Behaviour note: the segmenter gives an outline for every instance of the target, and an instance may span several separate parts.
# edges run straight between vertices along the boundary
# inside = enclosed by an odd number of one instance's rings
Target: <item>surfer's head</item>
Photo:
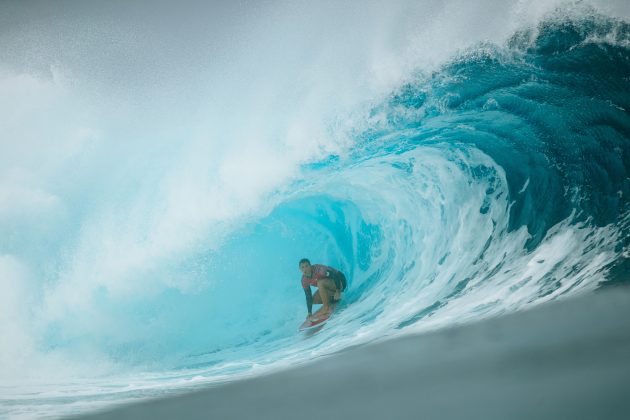
[[[299,264],[299,268],[303,275],[307,277],[311,277],[312,273],[312,267],[310,261],[306,258],[304,258],[300,260]]]

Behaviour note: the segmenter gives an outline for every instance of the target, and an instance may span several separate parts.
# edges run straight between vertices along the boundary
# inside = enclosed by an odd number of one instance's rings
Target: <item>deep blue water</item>
[[[223,146],[205,146],[202,136],[189,143],[100,143],[95,152],[80,152],[51,170],[55,175],[49,183],[27,183],[18,171],[4,171],[5,201],[18,203],[4,212],[0,240],[1,267],[9,290],[3,328],[15,344],[3,349],[1,413],[14,417],[71,412],[241,377],[302,363],[352,345],[497,315],[628,279],[630,164],[630,24],[588,9],[578,14],[559,11],[526,29],[516,29],[506,43],[480,43],[459,52],[431,71],[418,68],[383,97],[374,98],[361,112],[334,117],[353,121],[336,147],[297,160],[292,172],[274,172],[294,153],[288,144],[247,152],[252,143],[238,145],[246,159],[229,166],[233,155],[221,153]],[[337,314],[320,332],[306,336],[295,331],[306,314],[297,263],[302,256],[343,270],[350,285]],[[46,88],[35,84],[33,92],[44,97]],[[36,161],[28,163],[34,174],[39,174]],[[222,168],[216,171],[197,170],[200,166]],[[338,123],[331,122],[327,129],[334,134]],[[104,149],[113,155],[98,157]]]

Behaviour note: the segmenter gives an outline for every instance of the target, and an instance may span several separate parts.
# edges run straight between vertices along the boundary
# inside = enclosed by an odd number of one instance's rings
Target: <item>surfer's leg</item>
[[[335,301],[339,301],[341,299],[343,290],[345,290],[347,283],[346,279],[343,273],[339,272],[335,272],[331,278],[334,282],[335,286],[334,299]]]
[[[322,302],[323,306],[318,312],[324,315],[328,315],[331,311],[330,304],[332,301],[331,296],[334,296],[336,289],[335,283],[329,279],[323,279],[318,281],[318,292]]]
[[[314,293],[313,298],[313,304],[322,304],[322,300],[321,298],[319,289]]]
[[[323,303],[322,300],[320,290],[319,288],[313,295],[313,304],[315,304],[319,305]],[[319,315],[323,307],[315,311],[313,315],[315,316]]]

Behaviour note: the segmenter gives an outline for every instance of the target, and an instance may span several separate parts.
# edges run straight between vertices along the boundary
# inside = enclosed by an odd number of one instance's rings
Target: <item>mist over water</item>
[[[158,3],[7,2],[0,6],[0,179],[0,336],[5,337],[0,352],[0,414],[12,418],[68,414],[280,369],[354,345],[503,314],[627,279],[630,177],[630,7],[624,2],[430,2],[362,3],[185,4],[176,6]],[[350,286],[334,319],[319,333],[307,337],[295,331],[306,314],[297,261],[303,257],[342,269]]]

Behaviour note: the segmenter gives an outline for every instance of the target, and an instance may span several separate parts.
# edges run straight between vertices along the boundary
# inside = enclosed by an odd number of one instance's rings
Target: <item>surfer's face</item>
[[[312,267],[309,263],[305,262],[304,262],[299,265],[299,267],[300,271],[304,274],[303,275],[307,277],[311,277],[312,271]]]

